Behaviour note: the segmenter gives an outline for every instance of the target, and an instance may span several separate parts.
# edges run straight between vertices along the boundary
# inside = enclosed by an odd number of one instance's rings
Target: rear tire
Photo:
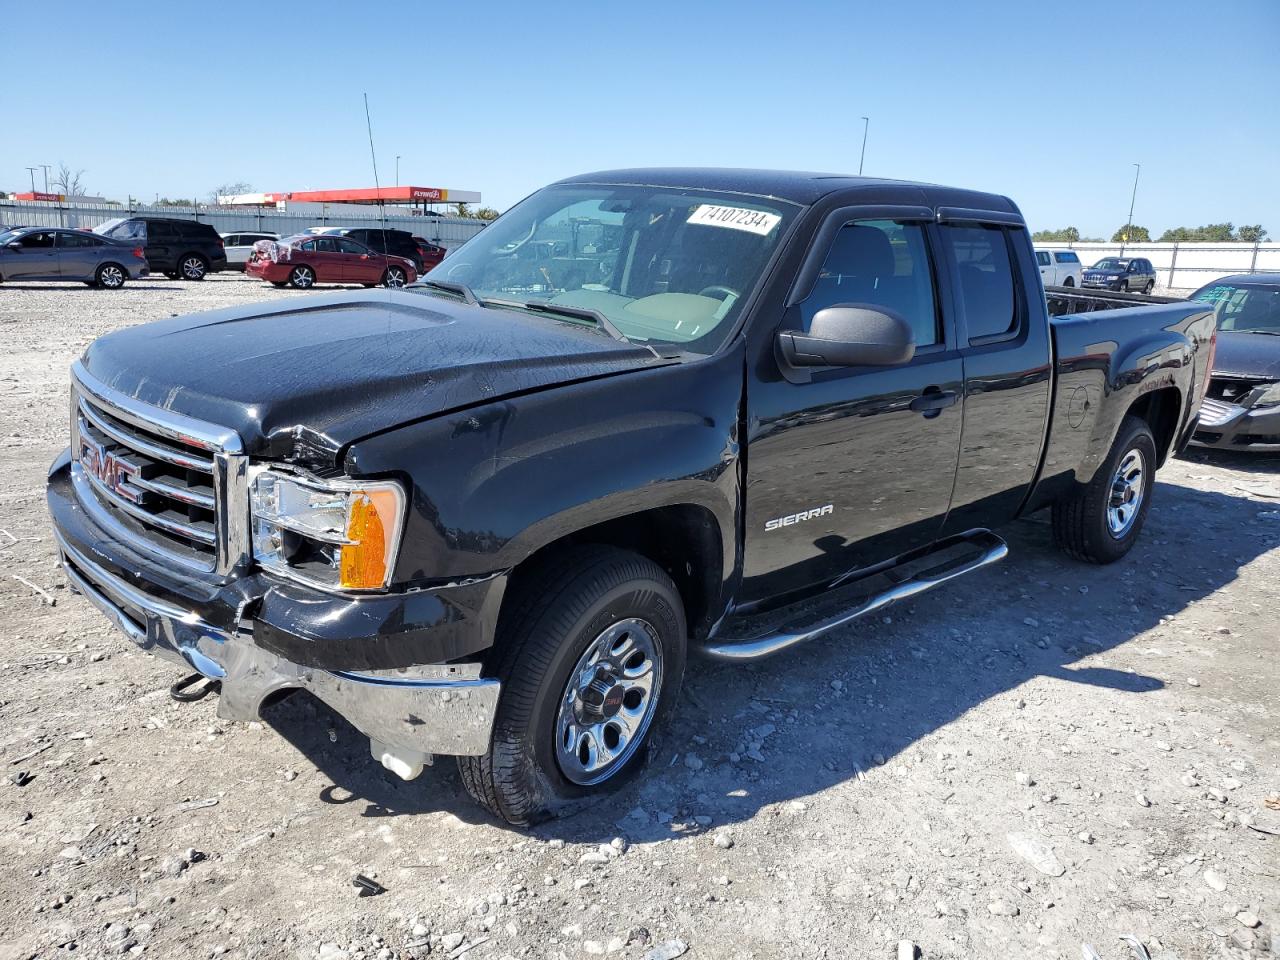
[[[686,657],[686,627],[682,602],[673,582],[661,568],[646,558],[613,547],[580,546],[558,555],[525,580],[504,607],[489,673],[502,681],[502,690],[489,749],[482,757],[458,757],[461,779],[469,794],[484,808],[511,824],[524,825],[564,813],[617,789],[642,768],[653,750],[656,735],[677,707]]]
[[[1074,559],[1095,564],[1107,564],[1119,560],[1129,552],[1141,530],[1151,503],[1157,458],[1155,439],[1147,422],[1135,416],[1127,416],[1122,423],[1110,453],[1089,484],[1074,494],[1056,501],[1052,507],[1052,527],[1054,540],[1061,549]]]
[[[1153,280],[1149,280],[1143,290],[1143,294],[1150,295],[1153,291],[1155,284]]]
[[[94,283],[99,287],[107,289],[120,289],[125,285],[127,278],[127,273],[123,267],[118,264],[108,262],[100,265],[95,272]]]
[[[314,270],[310,267],[306,265],[298,265],[291,272],[288,281],[289,285],[296,289],[309,289],[313,287],[315,283],[316,277]]]
[[[1065,287],[1074,287],[1074,281],[1072,277],[1068,276],[1062,285]]]
[[[205,277],[209,270],[209,263],[202,255],[194,253],[187,253],[179,261],[179,274],[182,279],[192,281],[202,281]]]

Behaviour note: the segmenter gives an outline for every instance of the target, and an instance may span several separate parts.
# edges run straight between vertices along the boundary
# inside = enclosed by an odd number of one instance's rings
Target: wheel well
[[[1174,441],[1174,436],[1182,407],[1181,393],[1177,387],[1169,386],[1149,393],[1137,399],[1128,410],[1128,415],[1136,416],[1146,421],[1155,438],[1159,460],[1158,466],[1162,466]]]
[[[515,596],[522,581],[544,563],[553,562],[555,555],[569,547],[588,544],[610,545],[645,556],[661,566],[673,580],[683,600],[689,632],[694,639],[705,636],[717,614],[723,575],[723,555],[718,525],[712,512],[705,507],[686,504],[658,508],[606,521],[577,531],[538,549],[513,570],[505,593],[504,606]]]

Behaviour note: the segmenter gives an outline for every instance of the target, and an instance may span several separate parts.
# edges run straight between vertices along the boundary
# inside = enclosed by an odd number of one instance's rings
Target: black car
[[[1147,258],[1106,257],[1083,272],[1082,286],[1107,288],[1116,291],[1151,293],[1156,283],[1156,270]]]
[[[412,261],[419,276],[424,272],[424,258],[414,237],[409,231],[390,229],[357,228],[340,231],[345,235],[369,247],[377,252],[401,257]]]
[[[419,283],[402,290],[311,295],[304,321],[292,299],[118,329],[90,344],[72,370],[71,444],[51,467],[47,498],[63,566],[72,583],[140,647],[218,682],[221,718],[247,720],[286,689],[306,689],[368,736],[375,760],[409,780],[436,754],[460,755],[463,786],[496,816],[525,824],[621,785],[651,754],[648,737],[676,711],[689,654],[742,663],[781,651],[1004,557],[1007,546],[991,529],[1051,506],[1053,535],[1069,556],[1101,564],[1121,559],[1136,541],[1153,498],[1155,471],[1190,438],[1208,371],[1214,309],[1182,301],[1066,320],[1049,318],[1029,232],[1017,207],[1004,196],[894,181],[743,170],[663,169],[592,173],[539,190],[474,237]],[[608,226],[584,242],[565,226],[591,210]],[[818,620],[808,600],[825,597],[835,608]]]
[[[208,273],[228,269],[223,240],[213,226],[195,221],[172,218],[132,217],[111,219],[93,229],[98,234],[143,245],[150,270],[163,274],[171,279],[202,280]]]
[[[1203,446],[1254,452],[1280,452],[1280,273],[1227,276],[1212,282],[1193,293],[1190,300],[1214,304],[1217,310],[1218,332],[1213,369],[1193,443]]]

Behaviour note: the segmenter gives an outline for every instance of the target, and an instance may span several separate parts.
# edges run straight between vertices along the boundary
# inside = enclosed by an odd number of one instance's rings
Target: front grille
[[[239,451],[239,440],[233,433],[133,401],[95,381],[78,363],[74,370],[72,431],[73,477],[78,498],[86,508],[114,534],[144,552],[200,570],[227,573],[247,558],[247,501],[245,460]]]
[[[1243,408],[1231,403],[1225,402],[1206,396],[1202,401],[1200,409],[1199,423],[1203,426],[1221,426],[1243,412]]]

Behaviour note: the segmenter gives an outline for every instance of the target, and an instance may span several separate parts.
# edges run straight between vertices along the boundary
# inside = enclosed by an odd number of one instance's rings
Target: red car
[[[341,236],[300,234],[275,241],[265,240],[256,242],[245,268],[246,273],[268,281],[279,287],[289,285],[298,289],[308,289],[319,283],[358,284],[370,287],[380,284],[390,287],[401,287],[416,280],[417,274],[413,262],[397,256],[380,254],[352,239]]]
[[[447,249],[415,235],[412,239],[416,245],[421,259],[422,270],[424,274],[439,264],[447,254]]]

